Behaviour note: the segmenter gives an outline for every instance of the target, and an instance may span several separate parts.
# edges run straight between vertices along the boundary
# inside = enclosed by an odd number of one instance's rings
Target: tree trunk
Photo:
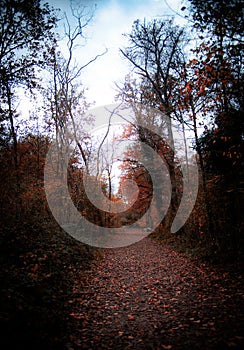
[[[13,152],[14,150],[13,158],[14,162],[15,182],[15,214],[16,218],[19,218],[20,212],[20,201],[19,197],[20,187],[19,181],[18,166],[18,153],[17,136],[14,125],[14,115],[12,107],[12,96],[11,89],[9,85],[9,82],[6,82],[7,101],[8,107],[8,118],[9,116],[11,134],[13,141]]]

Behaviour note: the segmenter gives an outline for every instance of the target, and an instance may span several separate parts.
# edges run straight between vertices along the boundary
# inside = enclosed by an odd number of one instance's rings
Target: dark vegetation
[[[48,207],[44,189],[44,167],[46,154],[50,144],[50,135],[56,134],[63,146],[66,121],[72,121],[75,113],[81,118],[87,107],[83,88],[77,80],[83,67],[71,67],[74,42],[83,31],[66,32],[70,55],[68,59],[64,59],[58,49],[58,38],[56,32],[58,14],[47,5],[41,6],[39,1],[3,0],[0,4],[0,91],[1,95],[0,112],[0,247],[1,309],[0,322],[1,336],[0,345],[3,350],[22,347],[26,349],[69,349],[70,333],[75,337],[70,349],[86,348],[94,334],[89,329],[83,343],[78,343],[78,320],[71,313],[78,310],[76,295],[83,299],[82,286],[89,283],[95,268],[104,252],[74,240],[57,225]],[[178,121],[180,126],[191,123],[201,178],[198,197],[193,211],[185,225],[174,235],[170,234],[169,228],[178,203],[177,195],[181,182],[174,154],[169,152],[167,147],[157,145],[159,152],[166,153],[172,184],[171,210],[167,218],[151,235],[159,245],[168,244],[188,258],[193,259],[200,268],[206,264],[218,271],[218,283],[205,292],[211,294],[211,288],[224,288],[225,297],[241,303],[242,289],[241,276],[243,249],[243,86],[243,3],[239,1],[198,1],[190,0],[182,10],[182,16],[187,12],[190,19],[190,24],[199,38],[199,44],[191,53],[195,58],[188,59],[182,49],[190,35],[182,29],[174,26],[173,21],[142,23],[136,21],[129,37],[129,46],[122,53],[138,71],[137,79],[128,76],[118,95],[127,103],[135,104],[139,101],[155,108]],[[52,76],[50,94],[43,97],[46,102],[44,111],[36,110],[34,124],[19,135],[18,89],[31,91],[31,96],[46,89],[38,75],[38,69],[45,70]],[[241,339],[240,332],[242,304],[235,307],[231,323],[235,329],[233,341],[223,342],[219,340],[227,328],[228,313],[233,305],[227,304],[224,314],[218,340],[214,340],[213,319],[209,320],[213,334],[213,348],[218,348],[219,344],[227,349],[238,348]],[[97,210],[94,214],[81,186],[76,192],[77,181],[72,188],[73,202],[78,205],[80,200],[92,221],[102,220]],[[160,346],[165,349],[173,349],[169,343],[160,345],[159,317],[151,336],[156,339],[153,347],[145,340],[148,349]],[[89,159],[85,141],[78,144],[78,150],[83,161],[83,169],[87,166]],[[121,349],[125,343],[132,349],[134,339],[129,335],[119,334],[116,338]],[[133,174],[127,169],[124,176],[129,178],[139,176],[141,169],[137,168]],[[90,14],[79,13],[79,19],[84,19],[84,28],[89,22]],[[177,348],[184,350],[182,334],[176,332],[179,336]],[[144,194],[145,176],[137,182],[142,189],[140,195]],[[80,179],[83,171],[76,168],[72,175]],[[155,143],[151,135],[144,141],[151,147]],[[170,34],[171,41],[155,40],[162,36]],[[226,282],[236,284],[236,288],[228,288]],[[137,137],[141,139],[146,136],[137,130]],[[206,130],[199,135],[199,123]],[[170,343],[174,340],[169,328],[170,336],[166,337]],[[165,61],[171,49],[171,61]],[[105,346],[111,346],[112,334]],[[146,210],[138,203],[137,211]],[[179,260],[175,259],[176,271],[182,256]],[[204,349],[203,342],[199,341],[199,349]],[[200,320],[193,315],[192,322]],[[158,56],[159,52],[165,52],[163,57]],[[75,129],[73,138],[78,139]],[[163,42],[165,46],[160,47],[156,46]],[[139,44],[144,45],[141,53]],[[80,283],[79,291],[74,289]],[[40,127],[40,119],[45,126]],[[177,277],[172,269],[172,277]],[[109,297],[103,293],[101,298]],[[91,327],[91,318],[87,321]],[[223,307],[219,300],[218,307]],[[189,331],[189,338],[194,335]]]
[[[77,271],[83,271],[84,277],[94,255],[94,250],[83,245],[73,240],[63,231],[49,219],[35,220],[31,223],[29,217],[27,223],[24,217],[22,220],[13,224],[7,223],[1,229],[1,318],[1,347],[5,349],[14,349],[20,346],[29,349],[62,349],[68,338],[69,331],[68,324],[72,319],[70,315],[69,302],[73,296],[73,286],[77,276]]]
[[[1,346],[5,349],[9,348],[13,349],[20,346],[29,349],[62,349],[68,338],[68,325],[72,320],[70,314],[69,301],[73,296],[73,289],[77,276],[77,272],[82,273],[85,281],[91,262],[95,259],[99,260],[100,254],[97,249],[85,245],[73,239],[57,225],[48,208],[43,187],[43,170],[45,155],[48,145],[47,138],[39,138],[39,158],[35,151],[33,145],[37,138],[29,137],[18,145],[18,174],[20,178],[18,191],[16,195],[16,181],[12,166],[13,159],[10,152],[5,151],[1,159],[1,214],[0,258],[1,270],[1,315],[0,319],[1,331]]]

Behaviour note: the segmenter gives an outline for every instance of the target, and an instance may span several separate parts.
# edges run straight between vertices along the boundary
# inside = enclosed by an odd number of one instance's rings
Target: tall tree
[[[138,20],[134,22],[131,33],[127,36],[130,44],[126,49],[121,51],[125,58],[129,60],[140,77],[140,83],[141,87],[139,95],[140,95],[138,102],[142,103],[155,108],[167,116],[166,130],[170,149],[166,158],[167,165],[170,173],[172,187],[171,214],[170,222],[166,225],[166,231],[168,231],[178,207],[180,200],[179,192],[177,188],[176,168],[173,133],[172,128],[172,120],[177,114],[175,113],[177,108],[174,97],[175,91],[180,74],[180,68],[184,61],[183,47],[186,43],[186,37],[183,29],[175,25],[172,20],[166,21],[156,20],[146,23]],[[145,140],[154,147],[154,137],[149,137],[140,130],[139,137]]]
[[[42,6],[39,0],[23,1],[25,0],[4,0],[0,2],[0,82],[1,104],[1,120],[9,125],[10,133],[13,142],[15,155],[14,158],[15,167],[17,168],[17,133],[14,120],[17,115],[14,98],[18,87],[22,85],[29,87],[33,87],[36,83],[36,76],[35,67],[39,64],[44,64],[44,57],[47,58],[46,51],[46,42],[54,39],[52,29],[54,28],[56,21],[53,10],[46,4]]]
[[[202,91],[207,90],[208,94],[208,101],[207,106],[215,116],[228,113],[234,110],[243,110],[244,103],[243,86],[243,48],[244,42],[243,38],[244,30],[243,20],[244,14],[244,6],[243,2],[236,0],[229,1],[225,0],[220,2],[215,0],[210,0],[203,2],[199,2],[194,0],[190,0],[190,11],[194,21],[194,25],[200,33],[200,37],[203,41],[196,50],[196,66],[198,79],[197,84]]]
[[[73,7],[71,2],[72,22],[65,13],[64,16],[64,25],[65,29],[64,33],[63,42],[66,42],[67,49],[64,53],[57,47],[50,47],[50,53],[52,57],[48,68],[50,75],[49,91],[45,92],[48,103],[46,113],[48,122],[52,121],[54,123],[56,139],[61,148],[66,145],[69,149],[70,140],[74,139],[86,169],[88,172],[88,166],[89,150],[87,147],[88,135],[85,134],[83,128],[85,123],[91,123],[92,118],[85,119],[85,111],[89,105],[86,101],[85,94],[85,90],[80,78],[82,71],[90,64],[106,53],[106,51],[93,57],[82,65],[77,62],[76,58],[75,49],[84,45],[84,31],[92,19],[95,10],[91,7],[87,13],[87,5],[82,5]],[[68,134],[71,139],[67,139]]]
[[[243,39],[244,29],[243,21],[244,13],[244,5],[242,1],[234,0],[228,0],[219,1],[213,0],[201,1],[189,0],[190,4],[189,10],[202,43],[195,49],[195,58],[191,63],[192,73],[188,85],[189,90],[193,91],[194,98],[198,97],[201,102],[198,114],[202,115],[205,126],[205,131],[200,140],[198,146],[203,155],[203,164],[209,181],[213,182],[213,178],[219,180],[214,189],[219,191],[216,200],[212,200],[212,216],[215,216],[215,231],[221,242],[227,242],[227,235],[232,237],[228,245],[234,241],[237,247],[237,239],[235,235],[240,229],[241,216],[239,202],[240,202],[243,173],[242,169],[243,139],[244,128],[243,119],[244,96],[243,91],[244,82],[243,57],[243,49],[244,43]],[[225,212],[219,216],[219,203],[225,203]],[[225,237],[219,235],[225,231]],[[228,226],[230,221],[232,226]]]

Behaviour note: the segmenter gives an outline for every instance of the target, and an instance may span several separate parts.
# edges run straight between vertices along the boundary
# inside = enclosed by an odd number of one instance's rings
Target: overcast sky
[[[97,106],[114,102],[115,89],[114,82],[122,82],[125,76],[128,72],[128,63],[124,60],[119,52],[119,48],[125,47],[127,42],[122,33],[130,33],[133,22],[137,19],[151,19],[157,17],[163,17],[176,14],[171,10],[179,12],[182,5],[182,0],[95,0],[79,0],[78,3],[92,6],[97,5],[93,20],[86,29],[87,41],[86,45],[77,49],[76,54],[77,59],[82,64],[98,54],[104,52],[106,48],[108,51],[105,55],[86,68],[82,76],[83,84],[89,89],[86,94],[90,102],[95,101]],[[69,0],[48,0],[51,5],[69,13]]]

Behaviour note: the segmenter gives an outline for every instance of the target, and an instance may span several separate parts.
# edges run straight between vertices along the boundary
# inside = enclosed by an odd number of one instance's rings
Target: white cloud
[[[130,32],[134,20],[139,19],[143,20],[145,18],[149,20],[156,17],[162,17],[172,15],[172,12],[165,1],[161,0],[72,0],[73,4],[77,3],[81,4],[94,6],[97,2],[97,9],[94,17],[92,21],[86,29],[87,42],[85,46],[78,48],[75,53],[78,62],[83,65],[97,55],[108,49],[107,53],[85,69],[81,77],[84,85],[89,88],[87,95],[90,102],[95,101],[97,105],[102,105],[114,102],[114,82],[123,80],[124,76],[129,72],[129,64],[124,60],[119,52],[119,48],[123,48],[127,43],[126,38],[121,34]],[[50,0],[49,3],[55,7],[59,7],[63,11],[69,12],[69,0]],[[177,11],[181,0],[168,0],[170,7]]]
[[[118,50],[127,44],[126,38],[121,34],[130,32],[134,20],[139,19],[143,20],[145,18],[149,20],[158,16],[165,16],[173,14],[163,1],[148,0],[140,1],[132,1],[112,0],[105,2],[101,0],[98,4],[98,9],[91,29],[93,32],[89,40],[85,49],[89,57],[103,51],[107,47],[108,53],[86,69],[86,71],[83,76],[85,81],[89,88],[88,96],[90,100],[95,100],[97,105],[101,105],[113,102],[113,98],[115,94],[114,87],[114,81],[121,81],[128,72],[129,68],[128,63],[123,60]],[[180,0],[176,0],[170,2],[172,8],[177,9],[179,4]]]

